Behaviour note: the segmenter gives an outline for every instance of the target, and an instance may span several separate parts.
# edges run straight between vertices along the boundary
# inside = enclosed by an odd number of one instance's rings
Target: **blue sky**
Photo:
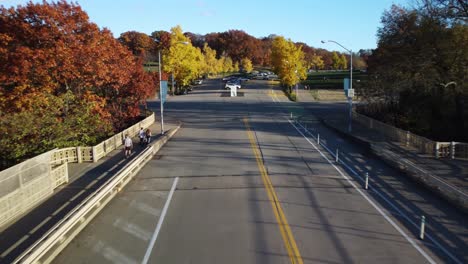
[[[342,51],[340,47],[332,43],[322,44],[320,40],[333,40],[354,51],[364,48],[376,48],[376,33],[380,23],[380,19],[384,10],[389,9],[393,3],[409,7],[414,0],[269,0],[238,0],[234,1],[210,0],[125,0],[76,0],[88,14],[91,20],[100,26],[109,28],[117,38],[122,32],[133,30],[149,34],[156,30],[167,30],[176,25],[180,25],[184,31],[202,34],[214,32],[221,32],[231,29],[240,29],[256,37],[263,37],[272,34],[281,35],[296,42],[304,42],[313,47]],[[0,4],[8,7],[26,3],[22,0],[0,0]]]

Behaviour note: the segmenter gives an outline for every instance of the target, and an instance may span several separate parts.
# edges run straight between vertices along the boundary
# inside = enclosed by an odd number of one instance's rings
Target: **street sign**
[[[160,97],[160,98],[158,99],[162,100],[162,102],[164,104],[166,100],[168,87],[168,82],[166,81],[161,81],[161,92],[159,97]],[[161,94],[162,94],[162,99],[161,98]]]
[[[351,97],[350,98],[354,97],[354,89],[348,89],[347,92],[347,97]]]

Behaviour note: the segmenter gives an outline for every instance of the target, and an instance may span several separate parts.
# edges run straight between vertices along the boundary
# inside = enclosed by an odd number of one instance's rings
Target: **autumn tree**
[[[335,70],[337,70],[341,68],[342,64],[341,60],[337,53],[335,52],[333,52],[332,55],[332,68]]]
[[[340,57],[340,66],[339,68],[343,70],[346,70],[348,68],[348,64],[346,56],[343,53]]]
[[[273,41],[272,46],[271,57],[271,61],[274,70],[281,80],[283,84],[290,88],[292,86],[296,84],[301,80],[306,79],[306,71],[304,57],[301,47],[296,47],[291,40],[287,40],[281,36],[277,36]]]
[[[0,86],[0,117],[2,124],[2,143],[9,142],[8,149],[5,148],[0,157],[4,160],[16,160],[43,152],[51,148],[81,144],[86,145],[95,143],[139,116],[138,104],[153,92],[154,86],[151,76],[146,75],[140,64],[128,50],[117,41],[107,29],[100,30],[98,26],[90,21],[86,13],[76,4],[59,1],[58,2],[37,4],[30,2],[27,5],[9,8],[0,7]],[[25,130],[33,130],[14,134],[10,132]],[[16,122],[14,118],[21,118],[25,123]],[[29,139],[37,140],[29,146]],[[38,122],[28,123],[31,119]]]
[[[219,67],[219,63],[217,59],[216,58],[216,51],[210,48],[207,43],[204,43],[203,50],[204,62],[204,66],[203,73],[208,75],[217,73],[220,71]]]
[[[155,46],[156,44],[154,40],[149,36],[147,34],[134,31],[129,31],[121,34],[118,39],[123,45],[127,46],[134,55],[143,58],[144,61],[151,61],[155,60],[157,55]]]
[[[155,43],[155,48],[156,50],[155,55],[157,52],[157,50],[167,50],[170,48],[171,44],[171,33],[166,31],[160,30],[161,31],[156,31],[152,32],[150,36],[153,40]]]
[[[202,73],[204,58],[199,48],[192,46],[189,38],[184,35],[180,26],[176,26],[171,29],[171,42],[169,50],[164,53],[163,59],[165,62],[163,66],[165,71],[172,73],[179,86],[186,86],[190,84],[192,80],[196,78]]]
[[[249,73],[253,70],[253,66],[251,60],[247,58],[243,58],[241,61],[241,66],[244,71],[248,73]]]
[[[220,59],[220,63],[222,66],[222,72],[224,73],[233,72],[234,70],[233,60],[229,57],[225,56],[222,56]]]

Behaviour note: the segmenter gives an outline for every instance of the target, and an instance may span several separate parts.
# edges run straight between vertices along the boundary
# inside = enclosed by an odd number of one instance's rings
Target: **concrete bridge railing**
[[[25,161],[0,172],[0,230],[4,229],[15,219],[35,206],[40,203],[52,194],[55,188],[69,181],[67,163],[96,162],[123,144],[124,135],[136,136],[141,127],[146,128],[155,122],[155,118],[154,113],[143,120],[105,140],[95,146],[89,147],[74,147],[52,150]]]
[[[358,123],[366,127],[377,131],[394,141],[399,142],[404,145],[413,147],[417,149],[422,153],[432,155],[436,158],[440,158],[445,157],[453,159],[468,159],[468,143],[458,142],[437,142],[401,129],[395,127],[363,115],[353,112],[353,121]]]

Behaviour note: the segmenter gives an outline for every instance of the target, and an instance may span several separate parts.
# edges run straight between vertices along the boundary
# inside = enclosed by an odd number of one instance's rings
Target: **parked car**
[[[201,85],[203,82],[203,80],[201,79],[197,79],[192,82],[196,85]]]

